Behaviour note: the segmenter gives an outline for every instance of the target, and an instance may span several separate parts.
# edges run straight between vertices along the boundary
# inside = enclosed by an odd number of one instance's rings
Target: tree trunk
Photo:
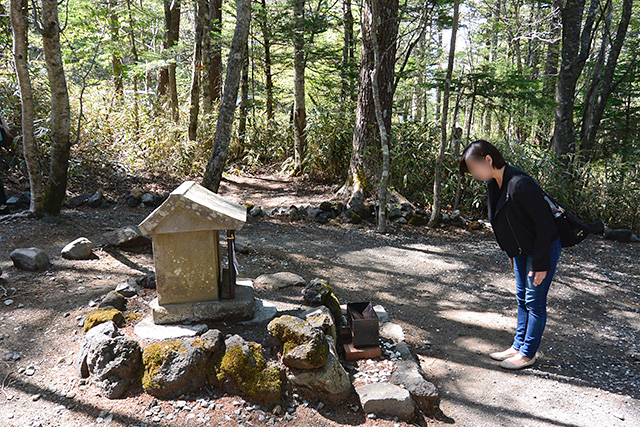
[[[442,100],[441,127],[441,135],[440,148],[436,159],[435,172],[433,205],[430,219],[428,225],[431,227],[436,226],[440,222],[442,198],[441,192],[442,186],[443,162],[447,140],[447,121],[450,90],[454,61],[455,57],[456,37],[458,28],[460,0],[454,0],[454,13],[453,17],[451,39],[449,53],[447,70],[445,78]]]
[[[342,99],[354,99],[354,87],[352,75],[352,66],[354,59],[354,44],[353,27],[354,23],[351,5],[352,0],[343,0],[343,40],[341,80],[342,85],[341,90]]]
[[[123,93],[123,69],[119,45],[119,33],[120,25],[117,10],[117,0],[109,0],[110,17],[109,21],[111,40],[111,47],[112,69],[114,89],[118,97],[122,97]]]
[[[190,102],[188,134],[189,140],[194,141],[197,139],[198,118],[199,113],[200,99],[201,74],[202,66],[202,44],[203,34],[206,16],[206,12],[208,8],[207,0],[196,0],[194,12],[195,29],[194,36],[194,51],[192,77],[190,96]]]
[[[613,82],[615,71],[620,53],[625,40],[631,16],[633,4],[633,0],[623,0],[623,9],[616,33],[616,37],[610,48],[603,75],[600,79],[595,77],[592,86],[593,90],[589,99],[589,104],[585,104],[585,108],[582,125],[582,148],[592,156],[596,138],[608,99],[618,83]],[[603,37],[603,47],[607,38]],[[608,34],[607,24],[605,32]]]
[[[266,91],[266,115],[268,124],[272,123],[274,118],[273,103],[274,105],[273,96],[273,88],[271,50],[271,33],[269,17],[269,10],[265,0],[261,0],[262,11],[261,9],[262,17],[260,24],[263,39],[264,51],[265,93]]]
[[[370,70],[374,68],[374,59],[371,34],[372,28],[371,0],[364,0],[363,5],[363,10],[361,14],[362,43],[356,113],[350,162],[349,175],[345,184],[338,193],[338,197],[349,198],[350,203],[356,199],[362,199],[375,193],[381,169],[382,158],[380,137],[375,110]],[[384,52],[381,58],[380,71],[378,75],[379,88],[383,88],[380,94],[380,102],[386,129],[391,129],[392,106],[394,85],[394,70],[396,54],[396,39],[398,31],[398,0],[391,0],[379,5],[380,21],[377,26],[377,36],[380,52]]]
[[[134,30],[134,22],[132,13],[131,8],[131,0],[126,0],[127,4],[128,17],[129,21],[130,33],[129,32],[131,47],[131,53],[133,61],[133,66],[134,70],[139,60],[135,39]],[[139,132],[140,126],[139,112],[138,99],[138,77],[136,73],[132,73],[134,106],[135,128],[137,132]]]
[[[221,12],[222,0],[208,0],[207,16],[205,20],[203,39],[203,46],[202,50],[205,58],[205,63],[204,72],[202,77],[203,95],[203,112],[207,114],[211,113],[214,103],[218,102],[220,98],[222,90],[222,73],[221,50],[221,26],[222,16]]]
[[[43,210],[50,215],[57,215],[60,211],[66,194],[68,164],[71,144],[70,137],[70,107],[66,80],[63,65],[60,42],[60,28],[58,19],[57,0],[42,0],[42,26],[40,30],[43,37],[43,47],[48,77],[51,93],[51,155],[48,180],[46,184],[43,203]]]
[[[380,88],[378,76],[381,69],[381,62],[382,58],[377,37],[378,27],[381,21],[379,0],[371,0],[372,28],[371,35],[374,58],[374,67],[370,74],[375,113],[380,136],[383,160],[379,188],[379,205],[377,231],[383,234],[387,229],[387,190],[389,178],[389,166],[390,162],[388,129],[385,122],[381,103]]]
[[[22,134],[23,150],[28,173],[31,194],[30,211],[39,216],[44,213],[43,203],[44,197],[44,188],[38,158],[38,151],[34,133],[34,111],[33,94],[28,64],[28,30],[27,26],[28,10],[28,0],[11,0],[10,5],[11,20],[13,29],[13,51],[16,71],[20,89],[22,120]]]
[[[176,64],[173,52],[169,52],[168,65],[159,69],[157,92],[160,96],[168,94],[168,102],[172,113],[172,117],[175,122],[179,122],[178,98],[177,94],[176,73]],[[164,44],[165,51],[170,49],[176,45],[179,39],[180,20],[181,10],[181,0],[164,0],[165,39]]]
[[[227,73],[221,102],[218,115],[212,150],[203,180],[203,185],[212,191],[217,192],[219,188],[227,158],[240,80],[245,49],[247,45],[251,15],[251,0],[236,0],[236,23],[228,60]]]
[[[582,25],[585,0],[567,0],[561,10],[562,26],[561,65],[558,75],[556,94],[555,124],[554,128],[553,147],[555,155],[561,158],[567,165],[568,161],[566,155],[574,151],[575,146],[574,123],[574,105],[576,85],[588,57],[592,41],[592,30],[599,4],[599,0],[591,0],[589,9],[583,29]]]
[[[441,121],[441,114],[440,116],[441,108],[441,102],[442,92],[439,86],[436,88],[435,111],[434,118],[435,122]],[[443,30],[439,25],[437,29],[438,33],[438,63],[440,63],[440,52],[443,46]]]
[[[293,119],[294,141],[294,163],[296,172],[299,172],[306,154],[306,116],[305,93],[305,74],[306,60],[304,48],[305,48],[305,42],[304,38],[305,34],[305,0],[294,0],[294,32],[293,36],[294,54],[294,104]]]
[[[249,69],[249,63],[248,46],[245,46],[244,61],[242,69],[240,88],[241,95],[240,96],[239,115],[238,134],[239,148],[238,153],[243,153],[246,140],[247,117],[248,101],[248,95],[249,87],[248,83]]]

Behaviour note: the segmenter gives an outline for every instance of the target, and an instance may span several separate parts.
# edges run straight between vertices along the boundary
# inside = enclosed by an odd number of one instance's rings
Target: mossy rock
[[[427,218],[423,216],[418,214],[413,214],[415,215],[412,215],[408,222],[410,225],[417,226],[423,226],[427,224],[428,223],[428,219]]]
[[[262,353],[262,345],[252,342],[248,343],[236,334],[226,341],[226,351],[220,363],[218,378],[219,382],[225,382],[251,400],[265,404],[272,404],[278,401],[282,392],[282,379],[280,370],[275,366],[268,366],[267,362]]]
[[[327,361],[329,348],[324,333],[312,327],[310,323],[297,317],[285,315],[271,321],[268,326],[269,332],[283,344],[283,356],[282,360],[284,364],[290,367],[300,369],[314,369],[319,368],[325,365]]]
[[[363,220],[361,216],[353,210],[347,210],[345,213],[346,218],[348,223],[355,224],[361,224]]]
[[[107,293],[102,301],[99,306],[99,308],[114,308],[121,311],[125,311],[127,302],[125,297],[117,291],[113,290]]]
[[[209,378],[210,365],[212,353],[210,346],[201,338],[189,339],[175,339],[149,345],[143,352],[142,359],[145,368],[142,380],[142,385],[145,391],[153,396],[165,399],[172,399],[191,392],[196,392],[206,384]]]
[[[302,291],[305,303],[312,306],[324,305],[330,310],[337,328],[341,327],[342,321],[342,312],[339,301],[333,292],[333,288],[329,285],[327,281],[319,278],[314,278]]]
[[[478,221],[470,221],[468,225],[469,230],[474,231],[478,231],[483,229],[483,224]]]
[[[124,317],[122,312],[114,308],[107,308],[105,309],[99,309],[88,313],[86,319],[84,323],[84,330],[85,332],[89,330],[95,326],[109,321],[113,321],[118,327],[122,327],[124,324]]]

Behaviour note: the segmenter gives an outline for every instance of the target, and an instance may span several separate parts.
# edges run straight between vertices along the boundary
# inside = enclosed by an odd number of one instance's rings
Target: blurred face
[[[467,167],[470,173],[475,179],[483,181],[490,181],[493,177],[494,170],[492,165],[493,161],[490,155],[486,155],[484,158],[480,157],[468,157],[466,160]]]

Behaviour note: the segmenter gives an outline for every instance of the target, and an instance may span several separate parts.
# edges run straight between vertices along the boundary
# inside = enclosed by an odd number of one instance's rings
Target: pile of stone
[[[300,393],[320,400],[327,403],[334,403],[342,401],[352,393],[353,388],[348,374],[340,362],[334,337],[336,336],[335,323],[330,311],[325,306],[320,309],[313,309],[301,314],[303,318],[287,315],[276,318],[269,323],[268,330],[272,336],[278,340],[282,346],[281,362],[287,367],[287,379],[296,389]]]
[[[147,207],[157,207],[165,201],[169,195],[168,193],[143,192],[139,189],[132,189],[123,201],[122,203],[130,207],[134,208],[138,206]]]
[[[377,220],[378,206],[374,203],[366,203],[357,200],[353,200],[347,205],[341,202],[325,201],[317,205],[278,207],[269,210],[265,210],[260,207],[249,203],[245,204],[248,214],[252,217],[269,217],[286,218],[292,221],[308,220],[321,224],[337,225],[346,223],[355,225],[362,224],[375,224]],[[387,219],[393,224],[420,226],[426,226],[430,219],[431,213],[422,209],[417,209],[409,203],[388,204]],[[488,226],[487,222],[473,218],[463,218],[459,209],[452,212],[441,214],[439,223],[445,226],[450,225],[472,230],[480,230]]]

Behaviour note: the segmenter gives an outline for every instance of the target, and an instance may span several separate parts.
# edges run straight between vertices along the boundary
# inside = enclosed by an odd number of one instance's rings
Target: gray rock
[[[272,274],[263,274],[254,280],[254,284],[264,286],[272,290],[277,290],[295,286],[306,286],[306,281],[302,277],[296,274],[288,272],[279,272]]]
[[[102,301],[97,308],[108,308],[112,307],[122,312],[126,310],[127,302],[123,295],[115,291],[111,291],[107,293]]]
[[[402,218],[402,212],[399,207],[398,209],[397,207],[389,210],[388,217],[389,220],[392,221]]]
[[[137,285],[143,288],[150,289],[155,289],[156,287],[156,282],[155,273],[149,273],[145,275],[137,277],[135,281]]]
[[[102,192],[97,192],[88,198],[86,202],[88,206],[95,208],[101,207],[105,201]]]
[[[404,332],[401,326],[397,324],[391,322],[383,323],[380,329],[380,336],[390,339],[396,343],[403,341],[405,340]]]
[[[632,230],[628,229],[611,229],[607,228],[604,232],[604,238],[608,240],[612,240],[625,243],[630,242],[633,234]]]
[[[323,305],[327,307],[333,316],[337,327],[341,326],[342,318],[342,311],[338,300],[333,292],[333,288],[329,285],[327,281],[319,278],[314,278],[302,291],[304,301],[307,305],[314,306]]]
[[[154,206],[156,203],[156,198],[154,194],[152,193],[144,193],[140,198],[140,202],[146,206]]]
[[[65,205],[69,208],[74,209],[86,203],[88,199],[92,196],[91,193],[83,193],[83,194],[73,197],[69,199],[65,202]]]
[[[640,242],[640,237],[635,234],[633,234],[630,239],[630,242],[636,243]],[[1,271],[0,273],[1,275]]]
[[[414,361],[401,361],[396,364],[396,369],[390,379],[391,383],[404,387],[410,394],[415,403],[425,414],[429,414],[432,410],[439,396],[437,388],[430,382],[425,379],[421,373],[420,369]]]
[[[454,210],[450,215],[450,219],[453,221],[455,221],[459,219],[461,215],[461,211],[459,210]]]
[[[104,233],[103,236],[109,245],[120,247],[134,247],[148,245],[151,243],[150,239],[142,235],[137,226],[129,225],[109,232]]]
[[[383,306],[381,305],[374,305],[373,308],[378,318],[379,322],[379,323],[383,324],[389,321],[389,316],[387,312]]]
[[[91,374],[92,380],[101,391],[106,398],[113,399],[122,397],[127,388],[139,378],[143,367],[140,347],[137,341],[120,336],[99,341],[89,349],[86,359],[88,369]]]
[[[347,204],[347,208],[352,210],[356,212],[357,213],[367,208],[365,206],[363,193],[361,191],[357,191],[355,192],[354,192]]]
[[[132,297],[138,294],[139,288],[135,280],[129,278],[128,280],[120,283],[116,286],[115,291],[125,297],[128,298]]]
[[[85,237],[81,237],[66,245],[61,251],[62,258],[73,260],[82,260],[91,258],[93,254],[92,252],[93,244],[90,240]]]
[[[50,264],[49,258],[45,252],[38,248],[33,247],[29,248],[19,248],[11,252],[10,257],[13,262],[15,267],[22,270],[33,271],[38,271],[46,269]]]
[[[323,332],[327,336],[331,336],[335,343],[337,340],[337,333],[335,323],[330,311],[327,307],[323,306],[312,308],[303,312],[299,315],[302,319],[306,320],[311,326]]]
[[[308,210],[307,214],[310,219],[318,221],[317,220],[319,216],[324,214],[324,211],[318,207],[313,207],[309,209]]]
[[[257,217],[262,215],[263,213],[262,208],[258,206],[254,206],[249,212],[250,215],[254,217]]]
[[[415,411],[415,406],[410,394],[407,390],[397,385],[388,383],[373,383],[357,387],[355,390],[359,397],[364,412],[379,415],[383,415],[396,416],[404,420],[408,421],[413,418]]]
[[[146,392],[156,397],[164,399],[174,399],[184,394],[194,393],[201,389],[210,379],[206,373],[210,371],[209,365],[222,358],[225,348],[222,334],[216,330],[209,330],[202,337],[168,341],[150,345],[144,350],[143,361],[145,365],[145,372],[142,383]],[[159,359],[156,355],[160,355]]]
[[[268,301],[256,298],[254,306],[254,315],[253,319],[239,322],[238,324],[244,326],[250,326],[262,324],[270,322],[277,314],[277,309],[276,305]]]
[[[313,397],[327,403],[335,403],[343,401],[352,393],[353,387],[348,374],[340,362],[336,350],[333,339],[328,336],[329,350],[329,355],[326,363],[323,368],[312,370],[299,370],[293,369],[288,376],[290,383],[298,387],[303,387],[306,391],[310,391]]]
[[[303,369],[314,369],[322,367],[326,364],[329,352],[327,339],[323,332],[315,329],[306,321],[296,317],[285,315],[272,320],[267,327],[269,333],[283,344],[286,350],[283,355],[282,360],[285,365],[292,368]]]
[[[249,243],[242,239],[240,239],[236,237],[235,244],[235,251],[238,253],[245,254],[249,254],[251,251],[251,246]]]
[[[89,351],[91,348],[96,346],[98,342],[111,338],[114,338],[120,335],[114,322],[109,321],[100,324],[92,328],[84,335],[76,361],[76,365],[79,375],[83,378],[87,378],[90,373],[88,368],[86,359]]]

